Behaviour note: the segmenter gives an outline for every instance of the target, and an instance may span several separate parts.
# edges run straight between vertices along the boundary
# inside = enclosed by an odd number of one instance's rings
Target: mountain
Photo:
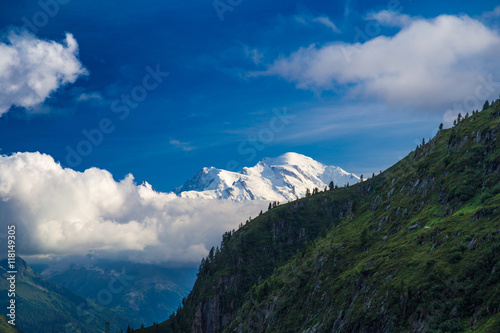
[[[236,231],[224,234],[220,249],[212,252],[201,262],[195,286],[178,311],[163,323],[136,332],[458,332],[467,331],[500,333],[500,99],[487,110],[460,119],[456,127],[441,131],[429,142],[420,146],[401,161],[381,174],[362,183],[319,193],[272,209],[249,222]]]
[[[232,172],[212,167],[203,169],[190,179],[182,186],[173,191],[180,196],[190,198],[227,199],[234,201],[259,200],[278,201],[285,202],[304,197],[308,188],[311,190],[316,187],[323,190],[332,180],[335,185],[342,186],[359,182],[359,177],[336,166],[326,166],[306,156],[295,153],[287,153],[275,158],[266,158],[259,162],[254,167],[244,168],[238,172]]]
[[[130,262],[102,262],[90,265],[81,265],[73,264],[66,269],[57,270],[47,269],[41,273],[50,281],[66,288],[77,294],[95,301],[121,315],[128,318],[133,326],[138,327],[143,324],[151,325],[155,322],[159,322],[176,310],[183,297],[187,296],[193,285],[196,274],[196,269],[190,268],[167,268],[154,265],[128,263]],[[112,296],[100,294],[100,290],[107,290],[110,285],[113,290]]]
[[[15,318],[16,327],[24,332],[51,333],[56,332],[87,333],[104,332],[106,319],[110,321],[112,332],[120,330],[122,323],[126,329],[129,322],[128,318],[117,315],[110,310],[92,301],[76,295],[67,289],[51,283],[35,271],[21,258],[17,257],[15,262],[17,271],[15,285],[15,305],[16,309]],[[10,300],[7,296],[10,284],[7,279],[8,263],[6,258],[0,262],[0,292],[2,296],[0,300],[0,308],[6,309]],[[0,320],[0,329],[3,324]],[[0,332],[10,332],[4,330]]]

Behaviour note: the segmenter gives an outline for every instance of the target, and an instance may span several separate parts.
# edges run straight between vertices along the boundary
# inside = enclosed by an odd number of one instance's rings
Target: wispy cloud
[[[312,20],[313,22],[317,22],[329,28],[334,32],[337,33],[341,33],[341,32],[337,27],[329,18],[325,16],[320,16],[322,17],[317,17]]]
[[[260,64],[263,57],[264,57],[263,53],[259,52],[259,50],[255,48],[252,49],[246,45],[243,45],[244,51],[245,56],[253,61],[256,65]]]
[[[365,20],[374,20],[378,23],[383,26],[394,27],[398,27],[402,28],[410,25],[413,20],[410,16],[389,10],[384,10],[377,12],[373,12],[366,15]]]
[[[80,102],[84,101],[95,100],[100,101],[104,100],[104,98],[101,93],[97,92],[91,92],[89,93],[81,93],[76,100]]]
[[[78,45],[72,34],[67,33],[63,44],[52,41],[41,40],[29,32],[22,30],[11,30],[6,37],[7,43],[0,43],[0,116],[9,110],[12,105],[29,109],[40,105],[55,91],[65,84],[74,83],[79,77],[89,74],[78,59]]]
[[[332,103],[326,103],[324,105],[311,108],[305,107],[301,110],[296,110],[297,117],[287,130],[286,133],[276,138],[277,143],[285,142],[291,144],[310,142],[322,142],[328,140],[336,139],[359,135],[359,133],[379,133],[380,136],[388,135],[401,136],[398,132],[400,128],[407,128],[405,125],[422,123],[423,127],[428,126],[429,122],[429,118],[422,118],[419,114],[405,113],[397,113],[395,109],[389,109],[381,103],[361,104],[348,99]],[[438,118],[435,121],[437,129],[438,122]]]
[[[191,146],[189,142],[184,142],[177,140],[173,139],[169,141],[169,144],[184,151],[191,151],[195,149],[195,147]]]
[[[350,14],[350,6],[351,0],[346,0],[344,6],[344,17],[348,17]]]
[[[308,25],[311,23],[318,23],[326,27],[327,27],[336,33],[341,33],[341,32],[338,28],[328,16],[313,16],[309,14],[302,14],[294,16],[294,20],[299,23],[303,25]]]

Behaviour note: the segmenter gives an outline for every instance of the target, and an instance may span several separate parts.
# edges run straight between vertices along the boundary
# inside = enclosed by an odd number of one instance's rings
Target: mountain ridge
[[[205,167],[185,182],[185,184],[173,190],[179,196],[189,198],[224,199],[235,201],[257,200],[278,201],[282,202],[295,200],[305,196],[307,188],[311,190],[316,187],[323,190],[332,180],[335,185],[342,186],[359,182],[359,177],[336,166],[330,166],[324,165],[306,156],[300,154],[289,152],[274,158],[265,158],[252,167],[244,167],[239,173],[211,167]]]

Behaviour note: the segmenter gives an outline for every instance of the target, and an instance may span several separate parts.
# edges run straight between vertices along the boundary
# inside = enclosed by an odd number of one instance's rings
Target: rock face
[[[256,200],[279,201],[283,202],[295,200],[304,197],[308,188],[311,190],[316,187],[322,190],[332,181],[335,185],[342,186],[348,183],[353,184],[360,181],[359,177],[336,166],[326,166],[306,156],[295,153],[287,153],[275,158],[266,158],[259,162],[252,168],[244,168],[239,172],[232,172],[212,167],[203,169],[190,179],[182,186],[174,190],[179,196],[191,198],[226,199],[236,201]]]

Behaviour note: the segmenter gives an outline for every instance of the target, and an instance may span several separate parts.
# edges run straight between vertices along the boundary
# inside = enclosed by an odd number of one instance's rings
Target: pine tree
[[[363,182],[364,180],[363,174],[361,174],[360,177],[360,181]]]
[[[209,252],[208,259],[208,261],[212,261],[214,257],[215,248],[213,246]]]
[[[483,110],[482,108],[483,111],[489,108],[490,106],[490,104],[488,100],[486,100],[483,106]]]
[[[205,267],[205,258],[202,258],[198,271],[198,274],[197,275],[201,274],[203,271]]]
[[[329,189],[332,190],[334,189],[334,185],[333,181],[330,181],[329,185]]]
[[[307,197],[311,196],[311,193],[309,188],[307,188],[306,191],[305,196]]]
[[[269,204],[268,211],[272,209],[272,206],[271,201]]]
[[[444,126],[442,122],[439,126],[439,131],[442,131]]]

